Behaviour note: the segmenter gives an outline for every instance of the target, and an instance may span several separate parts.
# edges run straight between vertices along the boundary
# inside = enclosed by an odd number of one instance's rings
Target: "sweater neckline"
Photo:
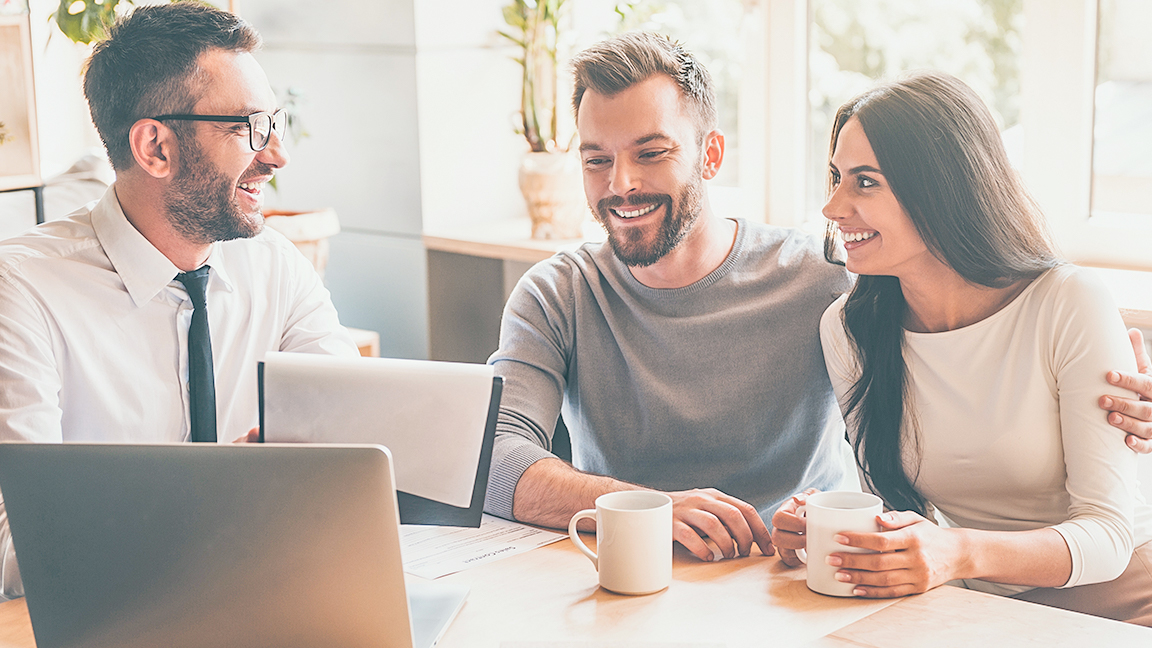
[[[630,289],[643,296],[660,299],[675,299],[686,296],[694,295],[706,289],[730,273],[742,257],[747,237],[747,227],[743,218],[730,218],[736,223],[737,229],[732,248],[723,263],[703,278],[689,285],[677,288],[653,288],[645,285],[635,278],[627,265],[622,262],[610,248],[610,244],[605,244],[615,266]]]

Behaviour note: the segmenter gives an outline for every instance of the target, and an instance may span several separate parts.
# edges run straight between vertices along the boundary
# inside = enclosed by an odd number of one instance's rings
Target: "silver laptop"
[[[463,604],[467,589],[428,582],[405,583],[398,530],[399,524],[391,456],[383,446],[251,445],[182,444],[164,445],[0,443],[0,481],[38,648],[147,646],[312,647],[316,646],[426,648],[434,645]]]

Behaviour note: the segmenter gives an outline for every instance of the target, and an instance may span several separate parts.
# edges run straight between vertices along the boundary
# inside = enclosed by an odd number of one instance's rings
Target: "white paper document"
[[[567,534],[538,529],[485,514],[479,528],[408,525],[401,525],[401,541],[404,571],[428,579],[433,579],[531,550],[567,538]]]
[[[263,374],[264,404],[264,438],[265,442],[342,443],[384,444],[393,456],[397,490],[463,508],[470,506],[491,398],[494,370],[487,365],[380,358],[349,358],[299,353],[270,353],[265,356]]]

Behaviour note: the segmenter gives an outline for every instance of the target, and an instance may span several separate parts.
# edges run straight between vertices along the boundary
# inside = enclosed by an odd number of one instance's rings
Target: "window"
[[[1092,214],[1119,220],[1139,215],[1152,217],[1152,160],[1148,150],[1152,143],[1152,122],[1149,118],[1152,107],[1152,39],[1148,36],[1152,23],[1152,4],[1144,0],[1101,0],[1099,7],[1099,36],[1096,48],[1097,71],[1094,108]]]
[[[806,216],[822,225],[820,210],[825,201],[828,147],[832,121],[839,107],[880,80],[895,78],[907,71],[929,68],[951,73],[972,87],[990,108],[1001,130],[1012,140],[1019,120],[1019,106],[1022,5],[1021,0],[924,0],[914,3],[885,0],[811,0],[808,63],[810,108],[806,203]]]
[[[710,0],[704,3],[697,0],[635,0],[616,4],[616,10],[620,16],[619,31],[643,30],[662,33],[681,43],[701,61],[712,76],[717,96],[719,128],[725,133],[725,159],[719,174],[711,184],[726,187],[738,186],[740,159],[740,135],[738,122],[743,51],[740,35],[744,9],[742,0]]]
[[[1148,35],[1152,30],[1149,3],[1143,0],[980,0],[903,2],[892,0],[749,0],[749,19],[759,34],[745,61],[741,113],[758,119],[742,119],[741,188],[764,209],[770,222],[796,226],[815,222],[812,205],[823,191],[828,128],[817,123],[840,92],[850,98],[857,82],[907,66],[934,66],[962,77],[983,95],[1005,127],[1005,143],[1026,184],[1047,215],[1063,255],[1076,262],[1104,266],[1152,269],[1152,200],[1149,191],[1149,119],[1139,119],[1139,131],[1115,105],[1138,105],[1142,115],[1148,114],[1149,87],[1152,65]],[[1102,95],[1117,94],[1118,81],[1128,85],[1127,97],[1104,108]],[[765,78],[761,90],[747,80]],[[798,138],[796,124],[809,124]],[[1104,135],[1116,128],[1123,136]],[[1141,165],[1123,162],[1138,158]]]

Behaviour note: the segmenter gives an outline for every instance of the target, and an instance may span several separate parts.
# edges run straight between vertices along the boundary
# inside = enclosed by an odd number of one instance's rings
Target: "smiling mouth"
[[[612,209],[612,212],[620,218],[629,219],[639,217],[651,212],[659,207],[659,203],[656,203],[643,208],[629,211],[617,209]]]
[[[263,182],[244,182],[238,183],[238,187],[245,192],[252,194],[258,194],[262,192]]]
[[[841,234],[843,241],[847,243],[852,242],[860,242],[871,239],[879,233],[875,231],[870,231],[844,232],[842,229],[840,233]]]

